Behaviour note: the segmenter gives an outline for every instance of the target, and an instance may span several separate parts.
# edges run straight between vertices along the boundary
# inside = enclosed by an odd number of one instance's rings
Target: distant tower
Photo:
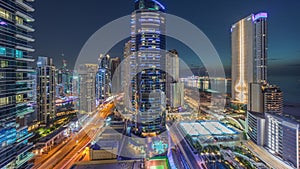
[[[43,125],[47,126],[52,124],[56,116],[55,97],[56,99],[55,91],[56,87],[55,78],[55,66],[54,66],[51,58],[45,57],[38,57],[37,66],[37,94],[38,116],[38,122],[42,125]]]
[[[112,84],[111,92],[116,93],[120,92],[121,86],[121,68],[120,70],[119,66],[121,62],[121,59],[118,57],[114,58],[111,58],[110,61],[111,79],[111,86]]]
[[[175,50],[170,50],[167,54],[166,67],[167,73],[166,80],[167,78],[166,86],[167,104],[169,105],[170,109],[170,111],[177,109],[181,106],[183,105],[184,85],[179,80],[179,56],[178,52],[174,49]]]
[[[130,96],[132,96],[132,91],[130,87],[131,81],[130,76],[130,56],[132,55],[131,48],[131,43],[129,40],[126,44],[125,42],[124,51],[124,58],[122,62],[122,66],[121,77],[121,85],[122,89],[124,92],[125,93],[124,98],[124,104],[126,109],[129,110],[131,105],[131,101],[132,101]]]
[[[81,112],[82,113],[87,113],[92,112],[95,110],[96,106],[96,90],[95,92],[96,86],[96,74],[98,69],[98,65],[96,64],[84,64],[79,66],[78,74],[79,82],[79,109]]]
[[[100,103],[101,103],[107,98],[111,95],[111,77],[110,60],[110,56],[108,55],[100,55],[99,60],[98,67],[99,67],[98,71],[96,75],[96,98],[99,104]]]

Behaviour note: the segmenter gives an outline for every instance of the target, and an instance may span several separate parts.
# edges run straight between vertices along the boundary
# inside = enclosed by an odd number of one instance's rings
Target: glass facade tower
[[[258,83],[267,83],[267,19],[267,13],[259,13],[255,15],[252,14],[233,25],[231,29],[232,43],[232,96],[233,100],[239,103],[247,104],[248,98],[249,83],[257,82]]]
[[[98,71],[96,75],[96,95],[97,103],[101,103],[111,95],[111,75],[110,60],[111,60],[109,55],[100,55],[98,68],[99,67]]]
[[[0,3],[0,168],[31,168],[32,164],[27,162],[34,156],[30,151],[33,145],[27,141],[34,135],[28,132],[27,122],[29,116],[35,111],[31,105],[33,100],[32,88],[34,80],[29,77],[34,71],[34,69],[28,66],[35,60],[30,56],[34,50],[28,43],[36,41],[28,34],[34,31],[30,24],[35,20],[28,14],[34,10],[29,3],[34,0],[1,0]]]
[[[136,114],[135,123],[135,132],[139,135],[157,134],[165,130],[165,109],[164,111],[166,78],[165,71],[165,51],[166,47],[165,28],[165,7],[156,0],[137,0],[135,3],[135,10],[132,14],[131,27],[131,46],[130,67],[131,84],[132,88],[131,97],[131,103],[133,106],[132,111]]]
[[[37,102],[38,112],[37,119],[40,125],[43,126],[50,126],[54,122],[56,115],[56,107],[55,102],[56,96],[55,87],[56,89],[55,72],[56,68],[53,64],[52,59],[47,57],[38,57],[37,66]]]

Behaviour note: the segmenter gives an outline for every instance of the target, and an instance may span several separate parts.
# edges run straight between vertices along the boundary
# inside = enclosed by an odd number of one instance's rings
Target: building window
[[[0,8],[0,17],[8,20],[12,21],[12,14],[11,13],[7,11],[2,8]]]
[[[19,94],[20,95],[16,95],[16,102],[19,103],[23,102],[23,95]]]
[[[0,106],[3,106],[8,104],[8,98],[6,97],[2,98],[0,98]]]
[[[5,72],[0,72],[0,79],[6,78],[5,77]]]
[[[17,58],[23,58],[23,52],[21,51],[17,50],[15,51],[16,57]]]
[[[16,21],[17,24],[22,24],[23,26],[23,19],[17,16],[15,17]]]
[[[16,73],[17,80],[18,79],[23,79],[23,73]]]
[[[6,60],[1,60],[0,64],[0,68],[7,68],[8,66],[8,61]]]
[[[7,97],[1,98],[0,99],[0,106],[3,106],[8,105],[13,103],[13,101],[12,96]]]
[[[6,56],[6,48],[2,47],[0,47],[0,55],[2,55]]]

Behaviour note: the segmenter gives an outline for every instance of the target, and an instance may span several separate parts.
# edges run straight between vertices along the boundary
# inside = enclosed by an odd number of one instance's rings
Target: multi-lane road
[[[33,169],[61,169],[65,168],[65,169],[69,168],[77,161],[78,161],[83,154],[84,153],[89,154],[86,152],[86,148],[102,130],[103,123],[103,114],[105,115],[110,114],[106,111],[111,111],[111,109],[103,108],[101,109],[91,117],[89,119],[78,133],[72,136],[63,143],[62,143],[48,153],[35,158],[35,163]]]

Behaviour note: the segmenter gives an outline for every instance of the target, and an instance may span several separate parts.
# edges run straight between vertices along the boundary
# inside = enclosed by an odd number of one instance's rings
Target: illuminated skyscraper
[[[252,14],[233,25],[231,30],[232,32],[232,97],[235,102],[246,104],[248,100],[248,95],[249,83],[255,82],[262,83],[266,83],[267,79],[267,68],[266,64],[267,56],[267,13],[260,13],[255,15]]]
[[[135,10],[132,14],[131,29],[132,27],[131,38],[131,50],[132,54],[130,62],[130,69],[132,93],[132,97],[131,102],[133,106],[132,111],[137,112],[135,122],[135,128],[138,134],[144,135],[157,134],[165,130],[165,85],[166,81],[165,68],[165,51],[166,47],[165,28],[165,7],[156,0],[137,0],[135,3]]]
[[[92,112],[95,110],[96,106],[96,86],[95,88],[96,82],[96,74],[98,69],[98,65],[96,64],[84,64],[79,66],[78,73],[79,93],[78,91],[79,97],[79,109],[81,113],[87,113]]]
[[[55,67],[52,62],[52,59],[47,57],[38,57],[37,66],[37,102],[38,112],[37,119],[40,124],[44,126],[48,126],[54,121],[56,114],[55,100],[56,96],[55,68]]]
[[[247,128],[248,134],[250,137],[252,141],[259,145],[263,145],[265,140],[264,138],[265,136],[265,113],[274,114],[282,114],[283,112],[283,94],[279,87],[270,85],[269,84],[255,83],[250,83],[249,88],[249,99],[247,107],[248,111],[247,112]]]
[[[11,0],[1,0],[0,3],[0,80],[0,168],[7,168],[11,169],[24,168],[31,168],[32,164],[28,162],[34,156],[31,152],[33,144],[27,141],[34,135],[28,132],[27,119],[35,111],[32,107],[33,96],[32,95],[33,90],[32,88],[34,80],[29,77],[30,73],[34,72],[33,68],[29,66],[35,60],[31,57],[31,53],[35,51],[30,44],[36,40],[28,34],[35,31],[32,27],[31,24],[34,20],[30,14],[35,9],[29,4],[33,1]]]
[[[254,41],[255,39],[254,46],[254,55],[254,61],[255,65],[254,70],[254,81],[260,83],[267,83],[267,62],[268,50],[267,23],[267,13],[260,13],[256,15],[255,14],[253,19],[254,25],[254,30],[255,35]]]
[[[109,55],[103,56],[105,55],[100,55],[99,60],[99,67],[98,71],[96,75],[96,98],[99,103],[102,103],[105,99],[109,97],[111,93],[111,76],[110,61],[110,57]]]
[[[167,53],[166,68],[167,72],[166,81],[166,87],[167,103],[170,107],[172,109],[176,109],[183,105],[184,96],[184,84],[179,81],[179,56],[178,52],[174,49],[175,50],[171,50]]]

